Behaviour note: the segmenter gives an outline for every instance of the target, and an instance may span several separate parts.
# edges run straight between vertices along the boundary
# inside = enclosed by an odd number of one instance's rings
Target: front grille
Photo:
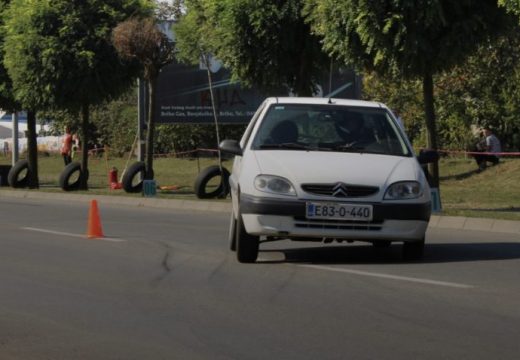
[[[316,195],[325,196],[331,196],[339,198],[350,198],[365,197],[370,196],[375,194],[379,191],[379,187],[358,185],[353,185],[341,183],[335,183],[333,184],[303,184],[301,187],[305,192]]]
[[[348,230],[375,231],[380,231],[383,225],[383,221],[377,221],[363,222],[344,220],[327,220],[307,219],[300,217],[294,217],[295,222],[294,226],[298,228],[321,229]]]

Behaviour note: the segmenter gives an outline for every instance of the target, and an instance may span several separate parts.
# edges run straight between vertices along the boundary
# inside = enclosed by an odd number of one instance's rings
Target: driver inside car
[[[348,144],[368,144],[377,141],[373,133],[367,129],[364,125],[363,115],[357,112],[344,112],[341,117],[335,123],[335,127],[336,131],[340,138]]]
[[[279,123],[271,130],[270,135],[270,143],[275,144],[279,144],[296,143],[298,139],[298,129],[296,125],[293,121],[288,120],[284,120]]]

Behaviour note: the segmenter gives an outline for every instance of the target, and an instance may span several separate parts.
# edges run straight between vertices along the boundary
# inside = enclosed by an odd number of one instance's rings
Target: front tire
[[[237,222],[234,216],[233,210],[232,209],[231,214],[229,229],[228,238],[230,246],[230,250],[234,252],[236,251],[237,245],[236,236]]]
[[[420,260],[424,257],[425,238],[423,237],[422,239],[418,241],[406,242],[403,243],[403,249],[402,247],[403,255],[403,259],[406,261],[415,261]]]
[[[246,231],[243,221],[242,216],[239,211],[237,215],[236,224],[236,232],[235,236],[236,242],[236,248],[237,260],[242,263],[254,263],[258,257],[259,247],[259,236],[250,235]]]

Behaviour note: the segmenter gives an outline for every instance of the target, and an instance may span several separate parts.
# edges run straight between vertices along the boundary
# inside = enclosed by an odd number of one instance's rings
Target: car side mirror
[[[439,154],[436,150],[432,150],[429,149],[425,150],[421,150],[418,156],[417,157],[419,163],[421,164],[425,164],[437,162],[439,159]]]
[[[242,156],[243,152],[240,146],[238,141],[234,140],[223,140],[219,145],[219,149],[224,152],[227,153],[239,156]]]

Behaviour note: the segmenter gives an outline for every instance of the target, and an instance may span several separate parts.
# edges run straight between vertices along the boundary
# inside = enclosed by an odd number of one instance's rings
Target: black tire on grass
[[[137,193],[142,192],[143,186],[143,181],[141,180],[145,178],[146,166],[144,162],[135,162],[126,170],[123,176],[122,181],[122,185],[125,192],[130,193]],[[141,179],[138,183],[134,184],[134,178],[141,173]]]
[[[29,165],[27,160],[19,160],[10,170],[8,174],[8,182],[11,187],[16,188],[22,188],[27,187],[28,183],[29,175]],[[22,172],[26,171],[26,175],[21,178],[19,177]]]
[[[81,164],[78,162],[70,162],[64,169],[60,175],[59,180],[59,185],[62,190],[67,191],[72,191],[79,190],[80,184],[80,180],[82,175],[81,170]],[[78,173],[77,179],[71,183],[70,180],[75,173]],[[88,174],[87,177],[88,179]]]
[[[216,165],[212,165],[202,170],[197,177],[194,184],[194,190],[197,197],[201,199],[206,199],[219,197],[224,198],[228,195],[230,190],[229,185],[229,179],[230,173],[226,168],[222,167],[222,176],[221,173],[220,166]],[[215,177],[221,177],[221,181],[219,186],[214,190],[208,192],[206,188],[208,183]]]

